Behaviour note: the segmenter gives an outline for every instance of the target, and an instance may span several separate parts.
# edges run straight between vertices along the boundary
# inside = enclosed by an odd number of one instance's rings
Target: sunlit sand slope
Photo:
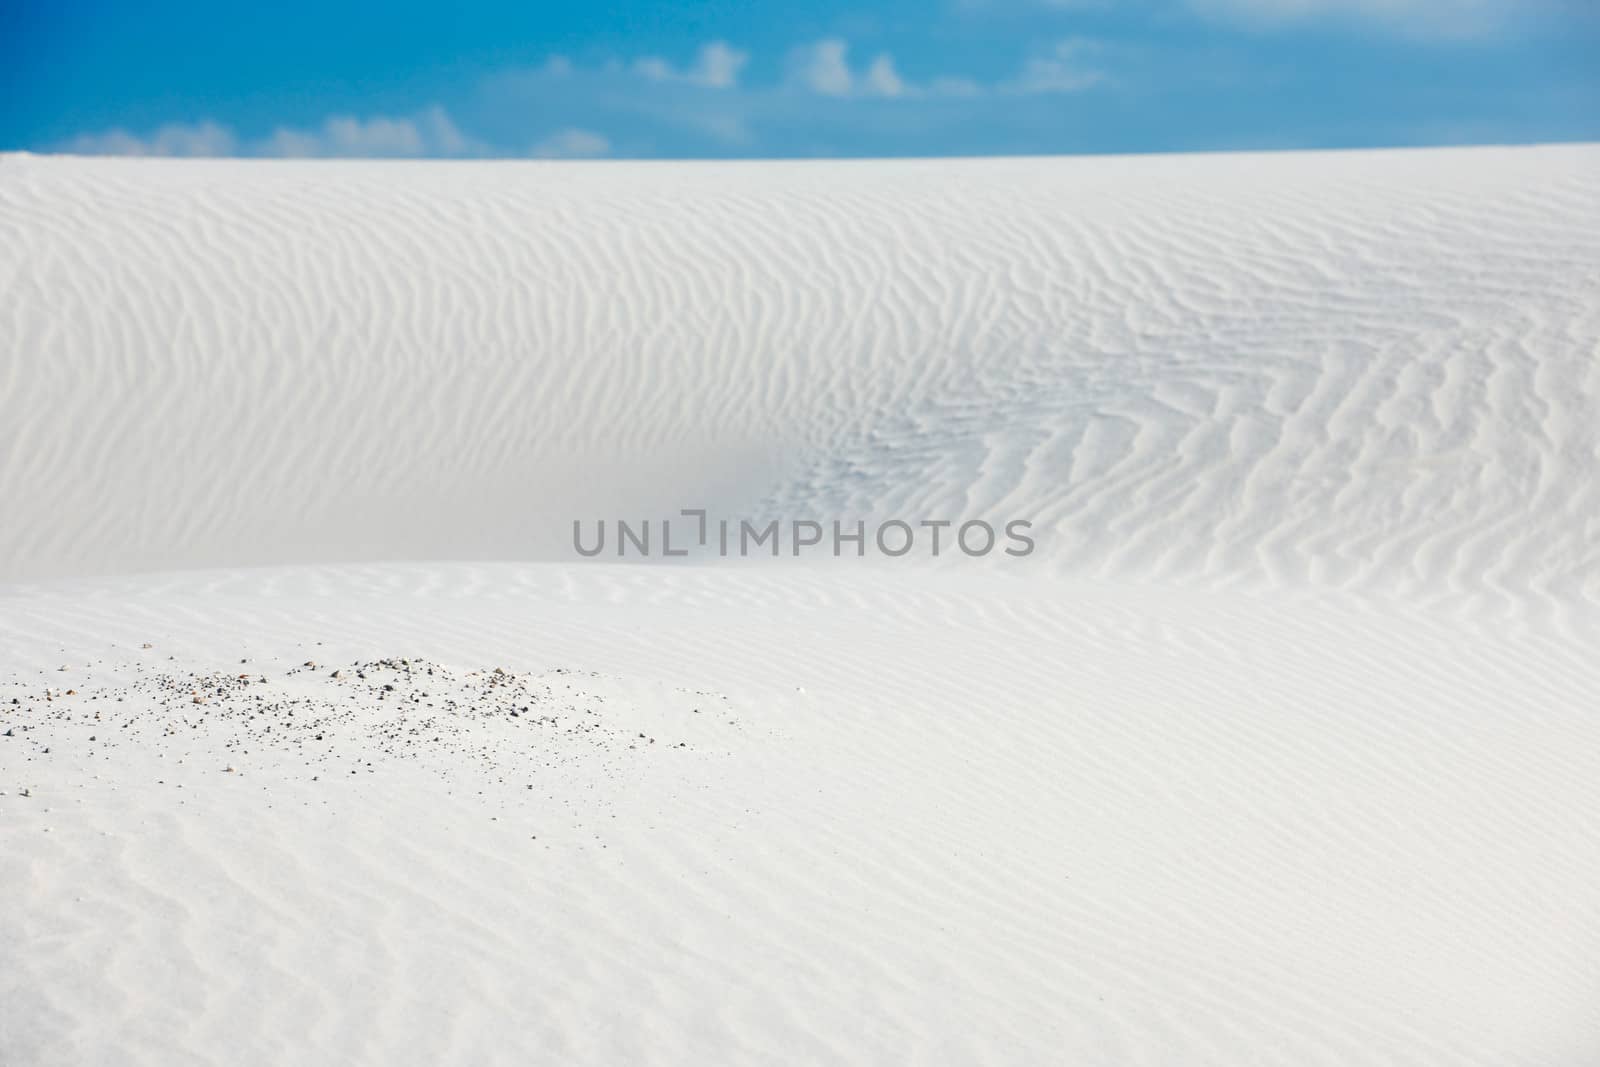
[[[1576,148],[1128,159],[689,165],[246,163],[0,158],[0,1064],[865,1063],[1333,1067],[1578,1067],[1600,1047],[1600,149]],[[1032,520],[1033,555],[621,563],[574,557],[572,519],[659,518],[690,507],[750,519]]]
[[[570,559],[570,518],[654,515],[696,505],[729,515],[1031,518],[1042,532],[1038,556],[1052,571],[1171,581],[1383,587],[1428,597],[1596,599],[1600,554],[1600,149],[1573,148],[1115,159],[759,164],[481,165],[0,159],[0,494],[0,578],[170,567],[388,558]]]

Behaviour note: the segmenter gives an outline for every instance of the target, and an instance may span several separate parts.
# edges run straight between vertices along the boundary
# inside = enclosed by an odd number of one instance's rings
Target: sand
[[[1569,147],[1364,153],[781,164],[351,163],[0,158],[0,1061],[8,1063],[566,1063],[1585,1064],[1600,1052],[1600,418],[1600,148]],[[677,519],[685,507],[752,521],[1029,520],[1035,551],[800,557],[579,558],[571,522]]]

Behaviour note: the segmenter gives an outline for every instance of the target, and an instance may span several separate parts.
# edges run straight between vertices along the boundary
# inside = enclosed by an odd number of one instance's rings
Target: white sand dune
[[[1600,148],[1561,148],[1125,159],[769,164],[354,164],[0,158],[0,952],[0,1063],[559,1063],[1588,1064],[1600,1051]],[[689,507],[756,519],[1031,519],[1031,557],[580,561],[570,546],[572,519],[655,518]]]

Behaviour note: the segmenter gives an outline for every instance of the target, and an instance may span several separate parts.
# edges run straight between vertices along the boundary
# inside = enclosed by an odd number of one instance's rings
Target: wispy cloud
[[[1518,17],[1540,14],[1551,6],[1550,0],[1183,0],[1187,7],[1201,15],[1243,23],[1260,28],[1274,28],[1314,21],[1356,20],[1408,34],[1448,38],[1474,37],[1496,30]]]
[[[987,17],[999,11],[1013,16],[1026,12],[1124,18],[1146,23],[1169,22],[1175,16],[1188,16],[1258,31],[1289,29],[1316,23],[1355,23],[1378,31],[1443,41],[1473,38],[1592,8],[1595,0],[947,0],[950,9],[970,17]]]
[[[464,134],[442,108],[434,105],[414,115],[402,117],[332,115],[315,128],[280,126],[264,139],[244,140],[228,127],[213,121],[166,124],[143,136],[120,128],[78,136],[61,146],[63,151],[79,154],[132,156],[242,156],[353,158],[450,157],[486,154],[487,147]]]
[[[1107,75],[1100,65],[1106,54],[1106,47],[1100,42],[1083,38],[1069,38],[1057,42],[1047,50],[1026,60],[1017,77],[1005,85],[1007,90],[1022,94],[1079,92],[1106,83]]]
[[[730,89],[736,87],[741,72],[748,61],[749,55],[723,41],[713,41],[701,47],[694,62],[685,69],[679,70],[662,58],[652,56],[637,60],[633,65],[634,71],[648,80],[660,82],[677,82],[709,89]]]
[[[1023,57],[1012,76],[983,81],[956,72],[909,78],[887,50],[857,61],[846,38],[828,37],[791,48],[779,74],[762,86],[740,83],[751,56],[722,40],[707,42],[681,67],[655,55],[629,60],[618,56],[582,64],[557,54],[532,67],[485,76],[470,112],[489,125],[493,138],[467,133],[441,105],[402,115],[332,114],[313,126],[283,125],[249,138],[218,122],[172,123],[142,134],[120,128],[83,135],[62,146],[67,151],[92,154],[322,158],[368,158],[526,156],[541,158],[589,158],[649,151],[654,136],[675,131],[720,146],[751,146],[764,133],[861,129],[881,131],[925,108],[918,125],[939,121],[938,102],[955,107],[985,98],[1081,92],[1107,83],[1108,49],[1090,39],[1068,38]],[[621,148],[605,133],[617,129],[628,131]]]
[[[961,75],[939,75],[919,84],[903,78],[890,53],[878,53],[867,66],[856,69],[850,65],[850,43],[838,37],[827,37],[789,52],[789,83],[803,90],[832,98],[885,99],[971,98],[993,94],[1079,93],[1107,82],[1106,71],[1100,65],[1107,59],[1107,47],[1084,37],[1067,38],[1024,60],[1015,76],[989,84]]]
[[[914,98],[975,89],[977,84],[964,79],[940,78],[923,85],[914,84],[902,77],[890,52],[879,52],[863,67],[856,69],[851,66],[849,42],[841,38],[826,38],[791,49],[789,60],[789,84],[811,93],[836,98]]]
[[[531,66],[501,70],[487,75],[476,88],[480,112],[492,115],[517,115],[534,128],[629,130],[621,144],[609,136],[606,154],[650,154],[659,137],[671,140],[687,136],[703,143],[734,146],[751,143],[746,120],[753,102],[769,90],[745,86],[741,80],[751,56],[727,41],[715,40],[702,45],[684,66],[654,55],[637,58],[614,56],[579,62],[559,54]],[[575,156],[574,145],[540,142],[540,150]]]
[[[289,157],[390,158],[417,157],[450,157],[482,154],[483,147],[464,135],[441,106],[432,106],[411,117],[376,116],[363,119],[352,116],[330,116],[316,129],[279,128],[259,146],[256,154]]]
[[[939,75],[919,84],[902,77],[891,54],[881,51],[866,66],[856,70],[850,63],[848,42],[840,38],[826,38],[793,49],[789,57],[790,84],[819,95],[837,98],[923,99],[947,97],[972,98],[990,94],[1005,95],[1080,92],[1106,83],[1108,74],[1100,67],[1108,51],[1098,42],[1082,37],[1065,39],[1028,58],[1013,77],[988,84],[960,75]]]
[[[796,82],[811,91],[823,95],[841,97],[851,95],[855,88],[856,79],[848,64],[848,43],[841,39],[831,38],[795,48],[791,55],[791,69]]]
[[[142,137],[121,128],[79,135],[61,146],[61,150],[72,154],[93,155],[198,157],[228,156],[235,154],[239,147],[238,140],[231,129],[211,120],[195,123],[168,123]]]
[[[553,159],[570,159],[595,158],[607,155],[611,148],[609,140],[604,136],[593,131],[576,128],[567,128],[545,137],[534,145],[530,153],[534,158]]]

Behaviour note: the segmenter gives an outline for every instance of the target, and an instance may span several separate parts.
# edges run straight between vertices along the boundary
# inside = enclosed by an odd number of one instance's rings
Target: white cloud
[[[1108,76],[1090,60],[1105,50],[1099,42],[1083,38],[1070,38],[1059,42],[1046,51],[1028,58],[1014,78],[986,85],[962,76],[939,76],[921,84],[908,81],[899,72],[890,53],[879,53],[864,70],[856,71],[850,67],[848,42],[830,37],[795,49],[790,56],[791,83],[818,95],[845,98],[955,99],[980,97],[987,94],[1020,95],[1077,92],[1103,84]]]
[[[64,151],[75,154],[92,155],[203,157],[233,155],[237,148],[237,139],[231,129],[212,121],[206,120],[195,124],[175,123],[165,124],[143,138],[119,128],[97,133],[80,135],[63,146]]]
[[[711,88],[730,88],[734,86],[742,69],[748,60],[748,54],[732,48],[724,42],[714,41],[701,48],[695,67],[690,72],[690,81]]]
[[[592,158],[606,155],[610,150],[610,141],[600,133],[576,128],[567,128],[554,133],[535,144],[530,153],[533,157],[549,159],[574,158]]]
[[[642,77],[654,81],[670,81],[679,79],[679,73],[664,59],[657,57],[645,57],[634,62],[634,71]]]
[[[894,67],[892,58],[886,53],[877,56],[869,67],[863,80],[866,90],[875,95],[891,97],[902,95],[907,88]]]
[[[215,121],[166,125],[142,135],[119,128],[81,136],[61,147],[67,151],[102,154],[310,157],[331,158],[479,157],[512,153],[547,158],[590,158],[612,154],[611,140],[589,127],[624,131],[633,146],[651,147],[652,130],[676,129],[724,145],[754,146],[763,124],[794,126],[820,105],[812,96],[869,106],[914,108],[940,101],[964,109],[963,101],[1083,91],[1109,82],[1105,62],[1121,54],[1113,46],[1073,37],[1028,56],[1011,77],[982,81],[947,73],[914,80],[903,75],[891,53],[879,52],[854,63],[848,40],[830,36],[791,50],[787,77],[777,84],[745,87],[739,81],[750,56],[721,40],[705,43],[686,67],[655,57],[577,65],[557,54],[534,67],[508,71],[486,78],[478,87],[479,104],[517,119],[524,133],[502,133],[493,145],[465,134],[443,108],[436,105],[408,115],[332,115],[311,126],[280,126],[265,136],[244,138]],[[1178,3],[1264,4],[1270,0],[1163,0]],[[1294,4],[1330,3],[1334,0],[1279,0]],[[545,132],[520,154],[535,131]],[[840,121],[823,113],[815,121]]]
[[[711,89],[730,89],[736,87],[740,73],[748,61],[748,53],[739,50],[722,41],[713,41],[701,47],[694,63],[683,71],[678,70],[665,60],[658,57],[644,57],[633,64],[634,72],[650,80],[665,82],[678,82]]]
[[[1188,0],[1191,6],[1206,10],[1264,18],[1289,19],[1331,14],[1351,14],[1382,17],[1429,15],[1437,16],[1462,14],[1507,7],[1505,0]]]
[[[1416,37],[1465,39],[1527,25],[1530,21],[1593,6],[1595,0],[950,0],[955,9],[971,17],[1024,7],[1060,13],[1115,13],[1158,19],[1183,9],[1208,19],[1266,31],[1309,22],[1358,21],[1382,30]]]
[[[209,120],[193,124],[166,124],[143,138],[120,128],[77,137],[63,146],[64,151],[83,154],[158,156],[248,156],[357,158],[374,157],[447,157],[485,154],[486,147],[463,134],[443,109],[435,105],[409,117],[376,116],[364,119],[351,116],[330,116],[315,128],[280,127],[265,139],[242,141],[231,128]]]
[[[1091,64],[1091,57],[1103,51],[1098,42],[1082,38],[1069,38],[1058,42],[1049,51],[1027,59],[1017,77],[1005,87],[1010,91],[1025,94],[1079,92],[1102,84],[1106,79],[1105,73]]]
[[[1356,19],[1387,24],[1394,29],[1433,36],[1460,37],[1479,35],[1503,25],[1513,17],[1535,14],[1551,5],[1543,0],[1376,0],[1185,0],[1187,6],[1201,14],[1267,27],[1318,19]]]
[[[940,79],[924,87],[914,86],[900,75],[890,54],[886,52],[877,54],[863,71],[857,72],[850,68],[848,42],[838,38],[827,38],[793,49],[790,58],[791,80],[803,88],[820,95],[839,97],[868,97],[891,98],[910,96],[942,95],[946,90],[961,89],[957,79]],[[967,89],[976,88],[972,83],[965,83]]]
[[[289,157],[336,157],[349,158],[458,156],[472,154],[476,147],[459,129],[441,107],[433,106],[412,117],[377,116],[365,119],[348,116],[331,116],[313,131],[280,126],[259,148],[259,154]]]
[[[851,94],[854,82],[847,60],[848,44],[842,39],[830,38],[797,48],[792,54],[791,61],[794,74],[801,84],[818,94],[832,96],[846,96]]]

